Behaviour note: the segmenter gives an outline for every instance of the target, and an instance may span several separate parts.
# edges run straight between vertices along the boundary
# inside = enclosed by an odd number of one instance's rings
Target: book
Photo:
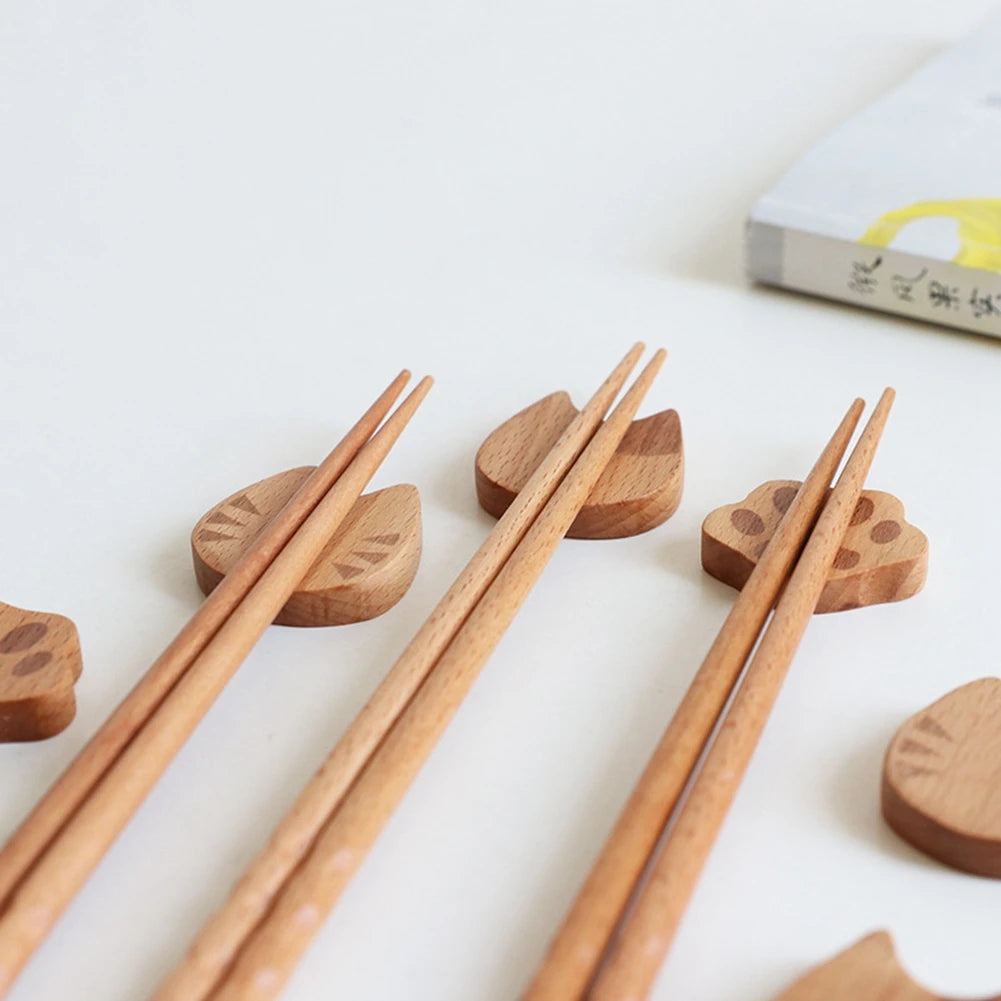
[[[1001,337],[1001,10],[958,43],[937,57],[897,88],[862,111],[804,155],[752,209],[746,231],[746,261],[749,274],[756,280],[859,305]]]

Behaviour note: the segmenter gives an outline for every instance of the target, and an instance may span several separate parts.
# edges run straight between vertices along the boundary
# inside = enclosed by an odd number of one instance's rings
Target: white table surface
[[[78,622],[86,658],[76,721],[44,744],[0,746],[0,836],[17,823],[197,606],[187,532],[206,507],[242,484],[321,456],[401,366],[436,375],[437,387],[374,483],[416,482],[424,499],[425,553],[416,584],[396,609],[368,624],[323,631],[270,630],[10,992],[10,1001],[133,1001],[146,997],[175,962],[493,522],[475,505],[471,460],[483,436],[514,411],[558,387],[583,400],[634,339],[668,347],[671,356],[644,412],[674,405],[683,417],[688,481],[680,512],[657,531],[628,541],[564,544],[285,992],[289,1001],[512,1001],[526,982],[734,596],[699,570],[700,519],[768,477],[802,476],[854,394],[873,399],[890,382],[900,395],[869,483],[898,494],[932,543],[928,588],[907,603],[820,618],[812,625],[654,993],[656,1001],[767,1001],[802,971],[874,928],[892,929],[906,965],[932,989],[971,996],[1001,989],[999,884],[937,866],[892,836],[878,817],[879,766],[888,739],[905,717],[959,684],[996,671],[1001,344],[747,285],[740,270],[742,218],[751,203],[805,147],[977,22],[989,0],[717,3],[509,1],[505,3],[51,3],[11,0],[0,15],[0,442],[0,598],[24,607],[63,612]]]

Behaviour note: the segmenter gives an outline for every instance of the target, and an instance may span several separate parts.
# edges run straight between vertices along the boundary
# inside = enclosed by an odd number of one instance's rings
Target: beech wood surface
[[[624,434],[666,355],[658,351],[584,450],[483,595],[320,834],[310,852],[282,888],[265,918],[249,937],[218,989],[211,994],[213,1001],[234,1001],[238,998],[266,999],[277,995],[351,877],[356,871],[468,692],[485,663],[567,531]]]
[[[663,523],[677,510],[682,495],[684,468],[680,420],[675,410],[666,410],[634,422],[568,532],[569,537],[598,539],[623,537],[646,532]],[[489,513],[499,518],[522,488],[540,462],[578,412],[566,392],[553,393],[519,412],[491,433],[478,450],[475,462],[475,480],[479,503]]]
[[[65,729],[75,716],[76,706],[74,687],[82,671],[82,658],[77,630],[73,622],[64,616],[25,610],[0,601],[0,742],[34,741],[51,737]]]
[[[683,698],[524,996],[522,1001],[569,1001],[583,998],[650,855],[691,774],[827,494],[828,487],[847,448],[863,408],[861,400],[854,401],[775,530],[773,544],[766,549],[747,586],[738,597]]]
[[[421,510],[417,487],[403,483],[359,497],[275,619],[275,624],[302,627],[336,626],[371,619],[386,612],[402,598],[413,582],[421,556]],[[243,555],[256,538],[316,467],[301,467],[280,473],[240,490],[209,510],[193,528],[191,544],[196,579],[207,596]]]
[[[1001,771],[1001,680],[990,676],[959,687],[906,721],[891,741],[884,761],[881,794],[883,818],[899,835],[925,853],[950,866],[979,875],[1001,878],[1001,788],[997,779]]]
[[[638,1001],[646,997],[671,944],[701,871],[738,789],[801,638],[809,622],[862,491],[893,400],[893,390],[885,390],[823,508],[730,705],[680,808],[617,936],[605,964],[599,970],[590,995],[593,1001]]]
[[[812,970],[780,995],[775,1001],[949,1001],[945,998],[921,987],[903,970],[896,955],[891,937],[885,930],[870,934],[834,958]],[[1000,995],[983,1001],[1001,1001]]]
[[[9,897],[0,918],[0,992],[4,992],[94,868],[281,607],[362,492],[430,389],[431,379],[424,378],[353,458],[193,661],[175,685],[52,840]]]
[[[11,894],[36,859],[205,646],[382,421],[411,376],[404,370],[381,394],[274,521],[204,603],[29,814],[0,851],[0,915]],[[5,979],[0,970],[0,991]]]
[[[820,613],[848,610],[874,604],[903,600],[919,592],[927,579],[928,541],[925,534],[905,520],[903,504],[894,496],[881,491],[866,490],[862,493],[815,610]],[[734,588],[742,589],[801,483],[793,480],[774,480],[761,485],[739,503],[717,508],[706,517],[702,530],[702,565],[708,573]]]
[[[424,623],[273,834],[264,850],[245,872],[218,913],[207,922],[183,960],[158,991],[154,1001],[199,1001],[206,999],[244,941],[270,907],[276,894],[307,852],[323,826],[492,582],[593,435],[642,353],[643,344],[634,345],[568,427]]]

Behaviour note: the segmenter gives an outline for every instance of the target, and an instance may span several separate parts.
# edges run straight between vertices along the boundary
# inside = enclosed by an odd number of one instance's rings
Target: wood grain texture
[[[774,1001],[951,1001],[918,985],[901,966],[896,954],[891,936],[886,931],[878,931],[867,936],[830,960],[812,970],[777,997]],[[1001,1001],[1000,994],[982,1001]]]
[[[65,729],[74,718],[76,709],[74,686],[82,671],[82,658],[77,630],[73,622],[60,615],[30,611],[0,602],[0,742],[34,741],[51,737]]]
[[[304,859],[319,834],[439,660],[537,518],[590,440],[640,357],[644,346],[638,343],[629,350],[560,439],[436,605],[273,834],[259,856],[250,865],[218,912],[205,924],[183,960],[155,994],[155,1001],[202,1001],[209,996],[255,927],[267,914],[277,894]]]
[[[335,530],[352,508],[429,391],[432,380],[425,377],[354,455],[334,482],[239,601],[172,688],[113,761],[15,886],[0,914],[0,994],[4,993],[75,895],[299,583]]]
[[[597,539],[623,537],[646,532],[663,523],[678,509],[683,487],[684,464],[680,420],[675,410],[667,410],[633,422],[568,533],[568,537]],[[479,504],[497,518],[505,511],[540,462],[578,412],[567,393],[557,391],[521,411],[492,432],[479,448],[475,463],[475,480]]]
[[[482,668],[530,592],[609,461],[664,360],[664,351],[658,351],[581,453],[434,666],[432,671],[386,736],[319,835],[305,859],[285,883],[266,916],[248,938],[230,970],[211,997],[213,1001],[264,1001],[277,995],[318,930],[323,919],[337,901],[460,706]]]
[[[892,940],[887,932],[881,931],[869,935],[832,959],[813,969],[779,996],[775,1001],[946,1001],[916,984],[901,967],[896,956]]]
[[[881,801],[884,819],[900,836],[924,852],[950,866],[977,874],[1001,879],[1001,679],[988,677],[963,685],[906,721],[892,740],[884,760]]]
[[[908,599],[922,589],[927,575],[928,539],[920,530],[906,522],[903,504],[895,497],[882,491],[864,490],[831,568],[816,610],[819,614]],[[775,480],[764,483],[749,494],[743,501],[716,509],[707,516],[702,527],[702,565],[708,573],[738,590],[743,587],[801,485],[797,480]]]
[[[339,625],[371,619],[387,611],[403,597],[415,577],[421,554],[421,515],[418,488],[404,483],[360,497],[276,618],[275,624],[304,627]],[[191,543],[196,579],[207,596],[247,551],[265,527],[317,468],[309,466],[285,471],[240,490],[215,506],[199,520],[192,532]]]
[[[847,412],[814,465],[775,532],[773,544],[754,568],[751,584],[739,594],[641,776],[525,994],[522,1001],[582,1001],[668,819],[675,808],[780,591],[827,496],[827,490],[851,440],[864,406],[856,399]]]
[[[409,380],[411,374],[405,370],[392,381],[321,464],[286,507],[190,619],[37,804],[0,851],[0,915],[18,885],[74,813],[236,607],[377,428]],[[0,967],[0,992],[4,990],[5,973]]]
[[[859,498],[895,395],[889,388],[883,394],[827,500],[713,740],[654,861],[589,995],[592,1001],[637,1001],[647,997],[661,964],[669,950],[685,910],[752,757],[800,641],[812,615]]]

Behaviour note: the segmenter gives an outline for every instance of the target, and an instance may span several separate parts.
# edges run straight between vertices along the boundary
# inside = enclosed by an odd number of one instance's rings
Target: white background
[[[132,1001],[146,997],[171,967],[493,522],[475,506],[471,460],[482,437],[514,411],[558,387],[583,400],[635,339],[671,353],[645,412],[676,406],[684,424],[688,484],[679,514],[654,533],[627,541],[564,544],[286,991],[289,1001],[512,1001],[526,982],[734,596],[699,570],[699,522],[712,507],[737,500],[765,478],[803,475],[854,395],[873,400],[888,382],[900,392],[870,483],[898,494],[933,544],[928,588],[908,602],[814,621],[653,996],[660,1001],[766,1001],[807,968],[874,928],[891,928],[909,968],[935,991],[976,995],[1001,989],[999,885],[934,865],[886,831],[877,814],[881,754],[897,725],[957,684],[995,672],[1001,344],[746,285],[740,266],[742,219],[751,204],[806,147],[977,22],[986,0],[706,3],[691,0],[267,3],[9,2],[0,15],[0,519],[0,598],[73,617],[86,655],[76,722],[47,743],[0,747],[0,834],[7,835],[198,605],[186,536],[201,512],[243,483],[320,457],[401,366],[436,375],[438,384],[374,484],[414,481],[424,495],[425,555],[414,589],[381,620],[331,631],[270,630],[9,994],[11,1001]]]

